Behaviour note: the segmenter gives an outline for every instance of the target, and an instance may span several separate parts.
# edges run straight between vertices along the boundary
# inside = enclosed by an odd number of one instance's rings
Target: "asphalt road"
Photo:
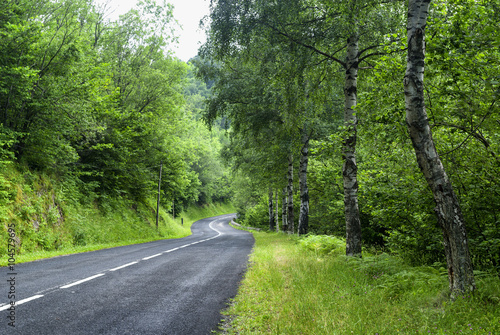
[[[193,224],[191,236],[182,239],[158,241],[48,259],[15,266],[15,275],[11,275],[8,268],[0,268],[3,277],[0,287],[0,334],[42,335],[105,334],[123,335],[128,334],[182,334],[197,335],[210,334],[217,326],[221,318],[220,311],[226,307],[228,300],[236,295],[238,286],[247,265],[248,257],[254,242],[253,236],[249,233],[231,228],[228,224],[233,215],[226,215],[201,220]],[[9,310],[9,293],[15,291],[15,311]],[[8,325],[15,316],[15,328]]]

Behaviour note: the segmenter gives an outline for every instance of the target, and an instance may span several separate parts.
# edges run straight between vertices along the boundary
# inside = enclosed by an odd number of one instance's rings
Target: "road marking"
[[[218,221],[217,220],[213,220],[215,221],[212,221],[209,225],[210,228],[218,233],[218,235],[212,238],[215,238],[221,236],[223,233],[218,230],[211,225],[215,223],[214,222]]]
[[[220,236],[224,234],[212,226],[217,220],[213,220],[209,225],[209,228],[213,230],[218,233],[218,235],[202,240],[201,240],[184,245],[171,249],[165,251],[161,253],[150,256],[141,259],[144,260],[148,260],[159,256],[165,253],[169,253],[186,247],[212,240],[219,237]],[[128,264],[118,268],[110,270],[108,271],[113,271],[136,263],[138,262],[135,262]],[[222,222],[219,222],[218,225],[222,226]]]
[[[33,296],[29,298],[23,299],[17,302],[16,304],[19,305],[36,299],[43,297],[43,295],[37,295]]]
[[[218,220],[214,220],[208,225],[211,229],[218,233],[218,235],[202,240],[201,240],[188,244],[159,253],[148,257],[142,258],[142,260],[148,260],[160,256],[165,253],[167,253],[181,249],[189,246],[208,241],[212,240],[224,234],[212,226]],[[62,286],[58,288],[63,289],[72,287],[94,279],[106,275],[102,273]],[[24,299],[16,302],[16,306],[39,298],[45,295],[36,295],[29,298]],[[138,263],[140,261],[136,261],[108,270],[109,271],[115,271]],[[0,311],[8,310],[12,306],[9,304],[0,304]],[[218,225],[222,226],[222,223],[218,223]]]
[[[169,253],[180,249],[200,243],[206,242],[214,239],[222,235],[223,235],[223,233],[213,227],[214,222],[218,221],[216,219],[209,224],[210,229],[211,229],[218,233],[218,235],[202,240],[201,240],[184,245],[171,249],[165,251],[161,253],[150,256],[141,259],[144,260],[148,260],[159,256],[165,253]],[[108,271],[113,271],[124,267],[126,267],[124,266],[118,268],[110,270]],[[131,263],[127,265],[126,266],[130,265],[135,263]],[[222,225],[222,222],[217,224]]]
[[[43,295],[36,295],[29,298],[23,299],[15,303],[16,306],[39,298],[43,297]],[[0,306],[0,311],[7,310],[12,306],[9,304],[6,305],[1,307]]]
[[[130,266],[134,264],[136,264],[139,262],[135,261],[121,266],[119,267],[113,268],[115,269],[111,269],[108,271],[116,271],[123,268]]]
[[[144,260],[148,260],[162,255],[162,253],[158,253],[158,254],[143,258],[141,259]]]
[[[105,275],[106,274],[101,273],[81,280],[64,286],[59,287],[62,289],[64,289],[75,286],[80,284],[91,280]]]

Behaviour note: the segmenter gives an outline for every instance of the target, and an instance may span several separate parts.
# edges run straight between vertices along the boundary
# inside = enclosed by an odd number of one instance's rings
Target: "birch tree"
[[[276,232],[279,232],[279,196],[279,188],[275,193],[275,220]]]
[[[294,193],[293,188],[293,156],[294,155],[290,154],[288,160],[288,168],[287,181],[288,179],[287,188],[288,197],[287,206],[287,232],[290,234],[294,234],[294,216],[293,195]]]
[[[345,105],[344,112],[344,124],[346,128],[346,134],[344,138],[343,149],[343,166],[342,170],[344,190],[345,217],[346,225],[346,255],[351,256],[361,256],[361,223],[359,215],[358,196],[358,182],[357,175],[358,169],[356,161],[357,124],[358,122],[354,109],[357,103],[357,81],[359,62],[359,50],[357,29],[354,30],[347,40],[347,51],[346,62],[342,64],[346,70],[344,90]],[[352,5],[356,2],[352,0]]]
[[[307,178],[309,155],[309,135],[303,128],[302,135],[302,143],[300,163],[299,174],[300,196],[300,208],[298,228],[298,234],[303,235],[307,234],[309,229],[309,193],[308,189]]]
[[[287,189],[288,188],[284,187],[282,193],[282,228],[284,232],[285,230],[286,232],[288,223],[287,220],[288,214],[287,216],[288,202]]]
[[[358,190],[356,152],[357,118],[355,111],[357,100],[357,76],[360,65],[371,57],[380,54],[383,41],[379,38],[396,26],[393,21],[399,21],[398,9],[384,2],[348,0],[338,2],[293,0],[289,1],[258,2],[248,1],[229,2],[225,1],[213,1],[212,6],[211,40],[219,55],[227,55],[239,49],[244,50],[252,49],[255,40],[267,39],[268,43],[274,48],[307,50],[310,54],[309,62],[331,73],[335,71],[331,68],[340,66],[344,74],[344,132],[343,169],[346,233],[347,240],[346,254],[350,256],[361,256],[361,226],[357,196]],[[381,19],[384,11],[391,14]]]
[[[274,230],[275,226],[273,208],[274,210],[273,201],[273,191],[271,187],[269,190],[269,212],[269,230],[272,231]]]
[[[469,251],[465,222],[459,202],[441,161],[433,140],[425,105],[424,92],[425,44],[425,30],[429,13],[430,0],[409,0],[409,4],[407,20],[407,38],[408,44],[407,67],[404,82],[407,127],[414,147],[419,167],[432,191],[436,205],[435,211],[439,223],[443,231],[444,245],[448,268],[449,285],[453,296],[459,293],[475,291],[475,283]]]

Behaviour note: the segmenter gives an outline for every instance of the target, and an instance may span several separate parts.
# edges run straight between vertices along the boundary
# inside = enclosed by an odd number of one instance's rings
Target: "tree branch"
[[[311,45],[309,45],[300,41],[288,34],[265,22],[261,23],[265,26],[266,26],[280,35],[287,38],[291,41],[297,44],[313,51],[328,58],[329,59],[334,61],[338,63],[344,67],[346,67],[346,63],[335,57],[334,56],[324,52]],[[340,49],[341,50],[344,48]]]

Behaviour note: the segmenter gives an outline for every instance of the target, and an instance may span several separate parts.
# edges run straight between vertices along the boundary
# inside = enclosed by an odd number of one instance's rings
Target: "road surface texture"
[[[247,265],[248,257],[254,242],[253,236],[249,233],[231,228],[228,223],[234,215],[226,215],[198,221],[192,225],[192,235],[182,239],[158,241],[54,258],[17,265],[12,275],[7,268],[0,268],[3,273],[0,295],[0,334],[44,335],[109,334],[123,335],[128,334],[140,335],[147,334],[180,334],[199,335],[210,334],[217,326],[221,318],[220,311],[225,308],[230,298],[234,297]],[[15,292],[15,311],[10,306],[9,292]],[[14,317],[15,327],[9,325]]]

